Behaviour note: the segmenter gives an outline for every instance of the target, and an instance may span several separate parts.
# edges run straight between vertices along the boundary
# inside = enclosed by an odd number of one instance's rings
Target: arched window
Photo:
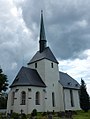
[[[26,103],[26,93],[27,92],[23,91],[21,93],[21,105],[25,105]]]
[[[40,92],[36,92],[35,98],[36,100],[35,101],[36,105],[40,105]]]

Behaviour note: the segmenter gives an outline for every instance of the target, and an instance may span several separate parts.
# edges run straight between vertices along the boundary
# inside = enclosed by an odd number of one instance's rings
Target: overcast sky
[[[39,39],[40,19],[40,11],[43,10],[46,36],[47,41],[49,46],[59,62],[59,70],[65,72],[66,72],[80,83],[81,78],[83,78],[86,84],[89,95],[90,93],[90,41],[90,0],[37,0],[0,0],[0,63],[1,67],[6,75],[8,76],[9,83],[11,84],[11,83],[22,66],[27,66],[27,64],[36,52],[38,50],[39,42],[38,44]]]

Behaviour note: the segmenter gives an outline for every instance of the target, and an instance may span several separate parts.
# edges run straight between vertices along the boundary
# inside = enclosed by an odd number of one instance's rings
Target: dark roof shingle
[[[15,79],[11,85],[10,88],[12,87],[19,86],[31,86],[42,87],[46,87],[45,83],[44,83],[36,70],[25,67],[22,67],[17,75]]]
[[[60,80],[59,78],[59,83],[61,83],[61,85],[65,88],[71,88],[76,89],[80,89],[80,84],[74,79],[66,73],[60,72],[59,71]]]
[[[38,50],[37,52],[33,57],[28,64],[30,64],[37,61],[44,59],[47,59],[52,61],[56,63],[58,63],[58,62],[52,52],[49,47],[46,47],[44,51],[40,53]]]

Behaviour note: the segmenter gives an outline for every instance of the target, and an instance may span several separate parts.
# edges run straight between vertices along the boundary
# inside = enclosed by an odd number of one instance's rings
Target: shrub
[[[44,112],[43,111],[42,116],[46,116],[47,114],[48,113]]]
[[[19,119],[19,114],[18,113],[14,113],[14,111],[11,115],[11,118],[18,119]]]
[[[21,119],[27,119],[26,116],[26,114],[24,113],[21,114]]]
[[[34,108],[31,114],[33,116],[37,116],[37,110],[35,109]]]

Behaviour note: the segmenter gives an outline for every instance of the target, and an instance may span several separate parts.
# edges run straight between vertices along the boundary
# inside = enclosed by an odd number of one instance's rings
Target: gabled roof
[[[45,83],[44,83],[36,70],[25,67],[22,67],[17,75],[15,79],[11,85],[10,88],[17,86],[31,86],[42,87],[46,87]]]
[[[33,57],[28,64],[30,64],[43,59],[47,59],[52,61],[56,63],[58,63],[58,62],[52,52],[49,47],[46,47],[44,51],[40,53],[40,51],[37,51],[37,52]]]
[[[64,87],[62,88],[67,88],[80,89],[80,84],[74,79],[66,73],[60,72],[59,73],[59,77],[60,75],[59,83]]]

